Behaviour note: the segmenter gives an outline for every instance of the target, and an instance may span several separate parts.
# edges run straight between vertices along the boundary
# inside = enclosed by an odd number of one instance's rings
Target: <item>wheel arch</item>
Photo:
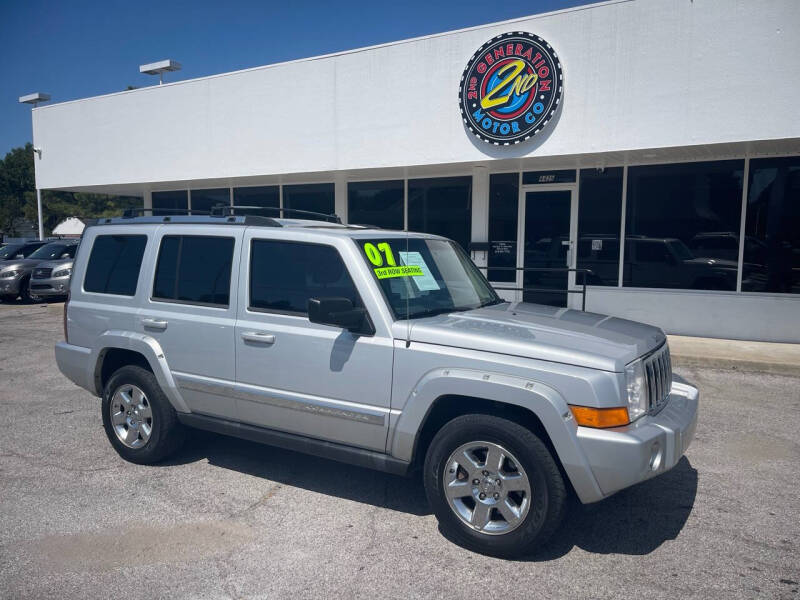
[[[436,433],[445,423],[460,415],[474,413],[487,414],[503,417],[526,426],[538,436],[548,448],[568,484],[582,499],[602,495],[577,438],[577,427],[565,399],[553,388],[544,383],[513,376],[461,369],[440,369],[429,373],[421,380],[411,394],[396,422],[392,432],[390,453],[397,458],[409,461],[412,468],[418,468],[424,461],[425,452]]]
[[[186,413],[191,412],[181,395],[173,378],[162,349],[158,341],[150,336],[133,332],[121,331],[108,331],[101,336],[97,347],[97,358],[94,365],[93,380],[97,396],[102,396],[106,382],[117,369],[127,364],[134,364],[145,368],[153,373],[159,385],[176,411]]]

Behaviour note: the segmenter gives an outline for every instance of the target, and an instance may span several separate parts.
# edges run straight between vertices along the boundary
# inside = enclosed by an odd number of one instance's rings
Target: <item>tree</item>
[[[15,226],[21,218],[26,217],[34,222],[38,222],[38,214],[36,198],[34,156],[32,144],[28,143],[25,147],[13,148],[0,163],[0,231],[11,237],[16,236]],[[142,206],[141,198],[88,193],[81,193],[51,190],[42,190],[43,228],[48,235],[58,223],[70,216],[93,218],[99,217],[120,216],[125,208]]]
[[[32,144],[28,143],[23,147],[13,148],[0,163],[0,228],[7,234],[15,235],[15,223],[26,214],[26,206],[35,196],[35,181]]]

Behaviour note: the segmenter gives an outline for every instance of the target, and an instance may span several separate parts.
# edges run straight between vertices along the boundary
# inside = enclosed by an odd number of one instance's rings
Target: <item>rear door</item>
[[[351,239],[328,240],[299,231],[271,233],[268,239],[262,229],[249,229],[245,235],[239,289],[240,305],[235,338],[237,362],[237,394],[241,419],[250,424],[385,452],[390,409],[393,345],[388,326],[377,318],[374,293],[346,265],[363,264]],[[312,297],[346,297],[369,311],[376,329],[375,335],[357,335],[341,328],[311,323],[307,316],[307,300]]]
[[[161,346],[167,363],[183,398],[193,412],[235,420],[238,416],[235,399],[230,393],[235,377],[235,357],[234,334],[237,304],[235,293],[238,274],[238,260],[244,228],[231,226],[197,226],[180,224],[163,226],[158,229],[154,241],[156,259],[149,262],[147,296],[138,315],[137,330],[156,339]]]

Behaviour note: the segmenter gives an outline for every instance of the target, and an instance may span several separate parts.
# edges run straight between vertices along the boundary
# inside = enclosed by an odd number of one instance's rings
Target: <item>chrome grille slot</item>
[[[50,268],[35,268],[32,274],[32,278],[37,279],[43,279],[51,277],[52,269]]]
[[[668,398],[671,389],[672,375],[670,354],[668,345],[666,343],[644,360],[644,371],[648,393],[649,405],[649,412],[655,412],[661,409]]]

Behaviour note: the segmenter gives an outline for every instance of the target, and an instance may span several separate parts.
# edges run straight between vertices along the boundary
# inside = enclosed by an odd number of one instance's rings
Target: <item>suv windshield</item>
[[[456,243],[446,240],[390,237],[383,239],[357,239],[356,243],[379,284],[396,318],[419,318],[448,312],[468,310],[503,302],[472,262]]]
[[[35,259],[50,259],[61,258],[64,253],[70,254],[70,258],[74,256],[74,250],[75,244],[51,243],[41,247],[31,254],[30,254],[28,258]]]
[[[5,259],[15,257],[23,247],[23,244],[10,244],[0,249],[0,259]]]

